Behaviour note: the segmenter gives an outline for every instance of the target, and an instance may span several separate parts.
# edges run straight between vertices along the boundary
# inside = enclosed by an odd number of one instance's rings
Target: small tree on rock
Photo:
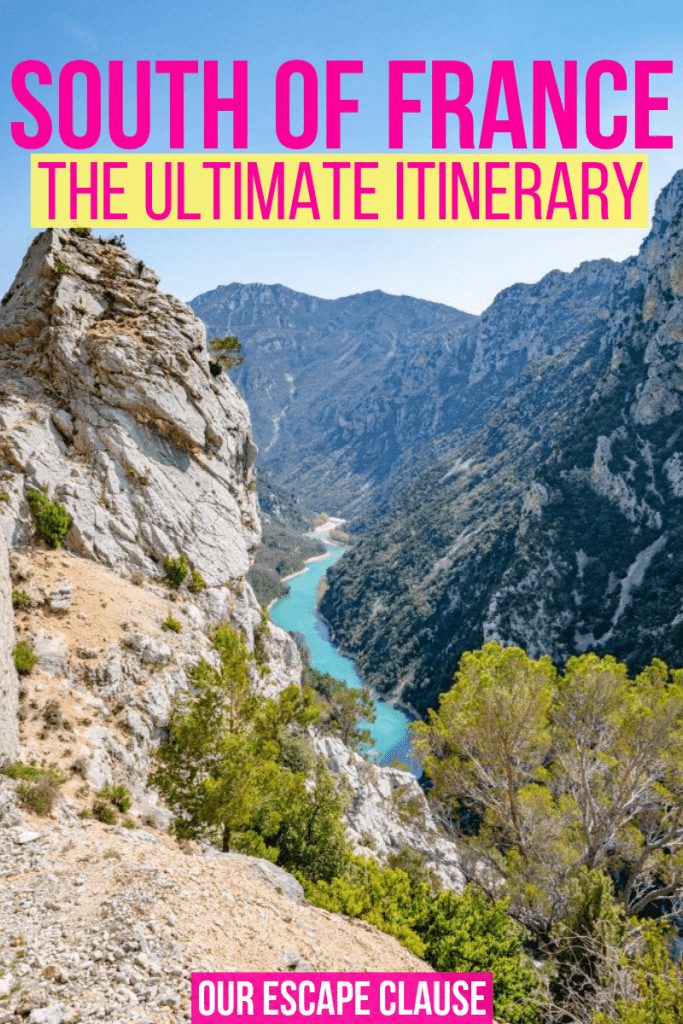
[[[173,827],[177,835],[187,838],[220,833],[223,851],[229,852],[233,832],[248,828],[277,773],[277,745],[264,743],[253,727],[259,701],[250,692],[247,652],[243,640],[227,626],[221,626],[213,633],[213,642],[220,656],[220,669],[216,670],[204,658],[190,672],[196,692],[185,709],[173,708],[169,721],[169,739],[160,745],[156,758],[156,766],[151,778],[177,816]]]
[[[228,370],[233,368],[242,364],[244,357],[241,353],[242,352],[241,345],[237,337],[229,335],[222,339],[216,338],[212,339],[208,345],[208,350],[212,357],[211,368],[215,376],[219,375],[222,369]]]

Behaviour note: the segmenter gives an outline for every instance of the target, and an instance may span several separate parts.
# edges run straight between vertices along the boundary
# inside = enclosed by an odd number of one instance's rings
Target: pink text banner
[[[308,1018],[374,1024],[381,1022],[410,1018],[423,1024],[445,1020],[457,1021],[461,1024],[493,1024],[492,973],[270,973],[251,972],[247,973],[192,973],[192,1024],[216,1024],[229,1018],[266,1024],[269,1020],[291,1024],[305,1024]]]

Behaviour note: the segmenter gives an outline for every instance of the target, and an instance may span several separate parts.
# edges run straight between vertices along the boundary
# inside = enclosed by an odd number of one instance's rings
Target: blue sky
[[[578,60],[580,83],[592,61],[607,58],[622,62],[629,75],[629,90],[605,110],[632,114],[634,60],[673,60],[675,73],[655,79],[654,93],[669,96],[669,112],[652,115],[652,131],[674,135],[674,149],[649,153],[649,204],[683,162],[680,3],[660,0],[505,2],[459,0],[338,0],[334,3],[281,0],[141,3],[74,0],[70,3],[0,2],[1,114],[0,205],[0,294],[9,286],[32,235],[29,213],[29,155],[11,140],[10,122],[26,116],[9,88],[12,69],[21,60],[38,59],[50,66],[55,84],[60,69],[68,60],[87,59],[99,65],[105,79],[108,60],[123,60],[131,73],[137,59],[215,59],[227,70],[235,59],[249,60],[250,151],[279,151],[274,129],[274,80],[278,66],[288,59],[304,59],[315,65],[322,80],[326,59],[364,60],[364,74],[347,78],[345,94],[359,99],[359,113],[342,119],[342,151],[379,152],[387,149],[386,106],[387,62],[394,59],[459,59],[471,65],[475,77],[474,114],[481,116],[492,59],[514,59],[526,123],[531,124],[529,94],[533,59],[553,60],[559,73],[564,60]],[[202,230],[137,229],[126,232],[128,248],[160,272],[163,288],[186,299],[230,281],[279,283],[328,298],[376,288],[444,302],[472,312],[481,312],[499,289],[519,281],[534,281],[552,268],[570,270],[584,260],[602,257],[621,259],[636,251],[645,232],[641,229],[519,230],[318,229]],[[405,152],[429,152],[429,76],[409,80],[414,95],[423,98],[423,115],[406,118]],[[147,151],[168,151],[167,78],[153,75],[152,136]],[[187,89],[186,151],[201,151],[201,75]],[[36,92],[51,113],[56,112],[56,84]],[[64,146],[55,134],[46,151],[63,152]],[[591,151],[581,134],[581,120],[578,151]],[[622,149],[634,151],[631,131]],[[325,148],[323,132],[312,151]],[[113,150],[106,136],[99,150]],[[560,149],[550,136],[548,150]]]

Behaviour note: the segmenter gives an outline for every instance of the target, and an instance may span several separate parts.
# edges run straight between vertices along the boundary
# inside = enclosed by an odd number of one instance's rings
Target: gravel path
[[[300,887],[292,877],[264,861],[237,855],[220,855],[191,842],[182,848],[169,836],[150,829],[129,829],[65,817],[58,821],[21,816],[11,810],[0,821],[0,1024],[70,1024],[107,1019],[112,1024],[157,1024],[190,1020],[190,977],[192,970],[317,971],[412,971],[430,969],[389,937],[369,925],[305,905]],[[0,800],[13,789],[0,781]]]

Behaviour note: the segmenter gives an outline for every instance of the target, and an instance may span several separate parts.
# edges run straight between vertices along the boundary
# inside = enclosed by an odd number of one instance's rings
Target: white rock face
[[[48,675],[59,676],[66,675],[68,666],[69,648],[64,636],[57,634],[51,635],[42,630],[38,634],[33,644],[33,649],[38,659],[38,663],[41,670]]]
[[[60,581],[57,587],[52,590],[49,596],[49,604],[52,611],[57,612],[67,611],[70,606],[73,598],[73,589],[67,581]]]
[[[0,766],[16,760],[19,738],[17,713],[18,709],[18,679],[12,655],[15,640],[12,601],[12,590],[7,549],[4,538],[0,532]]]
[[[106,783],[124,782],[144,812],[169,822],[147,788],[153,750],[163,735],[174,700],[189,686],[188,670],[201,658],[217,663],[208,635],[215,624],[227,620],[244,635],[247,650],[261,652],[250,668],[254,688],[268,697],[301,680],[301,659],[292,639],[275,624],[263,621],[260,606],[244,577],[260,535],[251,467],[255,453],[246,406],[225,374],[212,375],[207,357],[203,324],[182,302],[158,292],[156,275],[116,246],[51,229],[34,240],[0,313],[0,469],[7,498],[0,509],[0,658],[0,759],[17,757],[17,682],[10,656],[13,644],[11,594],[4,538],[13,546],[16,580],[29,580],[31,609],[45,608],[51,613],[29,633],[46,689],[76,697],[85,715],[70,741],[84,777],[95,791]],[[371,836],[380,858],[406,844],[420,850],[447,885],[459,888],[463,883],[451,845],[439,834],[418,784],[409,774],[370,766],[336,739],[317,741],[333,770],[344,776],[352,797],[348,826],[359,847]],[[135,605],[141,576],[159,576],[166,556],[177,557],[183,552],[208,585],[200,594],[179,593],[180,634],[160,631],[167,589],[146,581],[150,601],[161,602],[157,613],[117,634],[119,623],[85,644],[78,622],[92,625],[124,584],[123,607]],[[77,571],[68,560],[72,554],[103,564],[82,577],[90,605],[78,610],[79,592],[68,579],[53,575],[49,584],[35,582],[38,561],[45,571],[45,557],[29,547],[38,538],[25,493],[36,488],[65,505],[71,520],[61,572]]]
[[[92,787],[123,780],[142,801],[153,750],[163,733],[174,696],[188,686],[188,670],[202,658],[217,660],[208,633],[225,619],[244,634],[247,649],[253,653],[256,635],[269,666],[250,665],[254,688],[270,697],[301,678],[301,661],[293,641],[275,625],[262,626],[260,606],[245,578],[261,534],[251,465],[257,450],[252,442],[248,408],[225,373],[209,368],[204,325],[184,303],[157,290],[158,276],[118,246],[59,230],[48,230],[34,240],[0,310],[0,471],[4,495],[0,507],[0,537],[10,545],[16,582],[28,580],[34,572],[32,543],[42,546],[25,494],[37,488],[66,507],[71,523],[62,544],[68,552],[113,569],[109,583],[93,571],[84,577],[91,604],[77,613],[76,620],[93,624],[124,577],[134,605],[140,583],[163,600],[170,592],[149,580],[163,574],[165,558],[183,554],[207,585],[200,593],[181,592],[183,635],[160,632],[161,614],[155,628],[131,626],[124,637],[115,635],[119,625],[109,623],[95,646],[83,643],[74,615],[75,589],[68,579],[53,578],[48,587],[27,583],[31,611],[48,608],[53,617],[23,622],[49,689],[65,685],[94,692],[93,725],[77,752]],[[0,763],[17,755],[17,682],[11,657],[14,641],[11,590],[5,555],[0,554]]]
[[[312,739],[316,754],[324,757],[331,772],[348,782],[351,803],[346,815],[349,837],[362,852],[368,852],[368,841],[381,862],[405,845],[423,853],[427,866],[433,870],[447,888],[462,891],[465,883],[456,846],[444,837],[433,818],[424,793],[413,775],[402,770],[371,765],[336,737],[324,736]]]
[[[32,520],[25,498],[27,488],[42,489],[65,505],[72,520],[66,543],[73,551],[127,573],[135,566],[157,575],[166,556],[183,552],[211,587],[244,577],[261,534],[250,472],[255,452],[246,405],[225,373],[215,377],[210,371],[203,324],[184,303],[157,290],[158,277],[121,248],[60,230],[49,230],[34,239],[0,314],[0,466],[12,475],[5,487],[8,497],[0,523],[8,544],[17,547],[32,539]]]

